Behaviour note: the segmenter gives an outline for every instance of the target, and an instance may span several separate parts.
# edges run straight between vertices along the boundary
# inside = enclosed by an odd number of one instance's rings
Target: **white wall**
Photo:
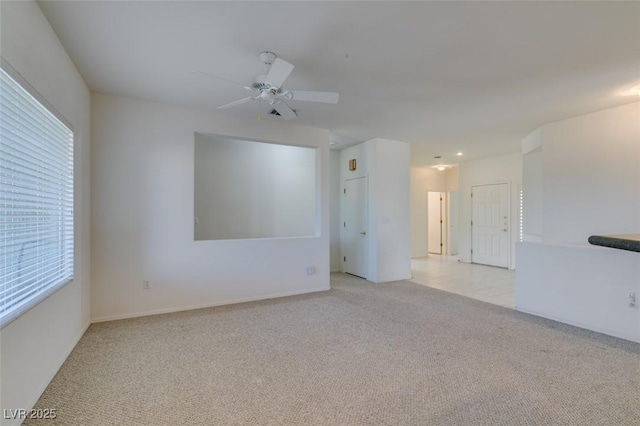
[[[448,193],[448,198],[447,209],[449,222],[448,223],[447,238],[448,236],[447,247],[447,255],[458,255],[459,231],[458,229],[459,225],[459,193],[456,189],[456,191]]]
[[[341,181],[366,176],[368,180],[368,254],[368,273],[366,279],[373,282],[385,282],[411,278],[410,263],[411,250],[410,217],[410,147],[409,143],[380,139],[373,139],[342,150],[340,154],[340,171]],[[348,170],[348,159],[357,159],[357,168],[354,172]]]
[[[411,254],[410,211],[410,144],[403,142],[394,141],[383,139],[374,139],[375,166],[370,176],[370,184],[374,188],[373,197],[374,210],[370,214],[371,219],[376,222],[376,231],[374,235],[377,241],[376,246],[375,258],[378,266],[375,275],[370,278],[375,282],[384,282],[411,278],[411,266],[410,262]]]
[[[195,137],[195,179],[194,200],[197,222],[194,226],[196,240],[311,236],[316,235],[316,191],[320,189],[316,184],[316,148],[283,145],[227,138],[197,133]]]
[[[548,124],[531,133],[522,142],[523,159],[524,225],[525,241],[565,244],[587,245],[588,236],[596,234],[612,234],[637,233],[640,228],[640,128],[640,102],[626,105]]]
[[[471,199],[471,186],[501,183],[508,183],[510,191],[510,224],[509,228],[510,242],[510,256],[509,269],[515,269],[515,247],[519,234],[519,187],[522,183],[522,154],[518,152],[510,154],[465,162],[461,163],[459,167],[459,194],[460,199],[459,212],[459,241],[458,250],[459,259],[464,262],[471,262],[471,220],[472,216]]]
[[[570,246],[555,244],[529,243],[519,243],[517,248],[518,252],[518,267],[516,275],[516,306],[517,310],[541,316],[640,343],[640,309],[629,305],[629,294],[633,292],[640,296],[640,254],[626,251],[594,246]]]
[[[523,241],[541,241],[543,232],[543,220],[542,216],[544,195],[543,190],[543,153],[541,148],[534,151],[529,152],[523,155],[523,211],[527,213],[523,220]]]
[[[445,176],[445,192],[454,192],[459,190],[459,167],[454,167],[449,169],[448,169],[443,172]]]
[[[522,186],[523,192],[523,241],[532,242],[540,242],[542,238],[543,227],[542,222],[543,200],[544,196],[543,191],[543,164],[542,129],[539,128],[524,138],[522,142],[523,166],[523,182]]]
[[[288,295],[329,289],[329,131],[285,124],[274,120],[255,121],[206,111],[183,108],[120,97],[93,93],[92,98],[92,313],[93,320],[106,320]],[[319,148],[319,190],[316,203],[319,207],[320,235],[312,237],[273,239],[193,241],[194,194],[194,132],[209,133]],[[306,275],[306,266],[316,266],[315,275]],[[152,289],[142,290],[143,280],[150,281]]]
[[[640,102],[626,105],[544,125],[522,141],[522,147],[525,154],[524,185],[524,223],[531,243],[518,244],[518,268],[516,276],[516,306],[518,310],[554,319],[597,331],[640,342],[640,308],[629,306],[629,292],[640,294],[640,254],[588,245],[588,236],[596,234],[640,233]],[[529,202],[531,193],[535,194],[533,205]]]
[[[74,280],[54,294],[0,330],[1,364],[1,409],[28,409],[32,407],[89,325],[90,265],[89,217],[90,213],[90,92],[35,2],[4,2],[0,2],[2,57],[44,98],[71,123],[74,132],[75,182],[75,263]],[[7,425],[20,423],[16,421],[4,419],[2,423]]]
[[[340,151],[336,150],[330,150],[330,210],[330,270],[333,272],[341,271],[342,267],[340,244],[340,190],[341,186],[340,181]]]
[[[552,243],[587,245],[588,236],[596,234],[619,234],[640,232],[640,102],[630,104],[544,125],[542,129],[543,159],[543,187],[544,201],[542,209],[543,242]]]

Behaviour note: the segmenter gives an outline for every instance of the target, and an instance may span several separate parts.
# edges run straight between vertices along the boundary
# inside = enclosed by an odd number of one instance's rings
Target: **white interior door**
[[[367,244],[368,240],[367,229],[367,177],[345,180],[343,195],[344,199],[342,236],[343,270],[344,272],[364,278],[367,278],[368,261],[367,256]]]
[[[496,184],[492,185],[472,186],[472,262],[477,263],[508,268],[509,261],[509,217],[508,184]]]
[[[428,240],[428,253],[433,254],[442,254],[443,245],[442,236],[443,216],[442,208],[443,194],[439,192],[428,192],[427,197],[427,204]]]

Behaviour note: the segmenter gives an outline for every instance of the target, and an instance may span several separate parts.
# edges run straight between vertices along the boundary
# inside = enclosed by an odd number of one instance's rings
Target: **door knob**
[[[366,233],[367,232],[363,231],[359,233],[362,235],[366,235]]]

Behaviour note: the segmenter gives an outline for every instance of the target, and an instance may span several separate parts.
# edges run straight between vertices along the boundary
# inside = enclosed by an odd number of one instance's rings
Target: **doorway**
[[[368,244],[367,225],[368,216],[367,207],[368,198],[367,191],[367,177],[344,180],[343,196],[344,198],[343,207],[343,223],[341,239],[342,244],[343,264],[343,272],[351,274],[366,279],[368,274],[368,252],[367,248]]]
[[[471,259],[472,263],[508,268],[509,264],[509,191],[507,183],[472,186],[472,244]]]
[[[450,255],[449,256],[458,254],[458,234],[459,196],[457,191],[449,192],[433,192],[429,191],[427,194],[427,250],[428,254]]]
[[[443,203],[445,194],[440,192],[427,192],[427,220],[428,224],[427,235],[427,250],[429,254],[444,254],[443,247],[444,206]]]

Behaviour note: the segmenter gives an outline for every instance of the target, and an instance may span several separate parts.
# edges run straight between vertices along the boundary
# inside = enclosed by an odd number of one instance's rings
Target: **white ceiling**
[[[154,2],[40,1],[40,6],[91,90],[175,104],[211,109],[248,95],[240,86],[193,73],[197,69],[248,84],[254,75],[267,71],[258,58],[259,51],[270,50],[297,66],[285,86],[290,89],[340,92],[339,105],[291,102],[300,115],[294,123],[330,129],[335,140],[345,144],[377,137],[413,142],[413,164],[422,166],[439,163],[432,157],[442,154],[445,164],[460,160],[454,154],[460,150],[470,159],[520,150],[519,141],[536,127],[549,122],[639,100],[632,90],[640,88],[640,2],[627,2],[188,2],[182,1]],[[257,118],[260,104],[253,102],[223,113]]]

